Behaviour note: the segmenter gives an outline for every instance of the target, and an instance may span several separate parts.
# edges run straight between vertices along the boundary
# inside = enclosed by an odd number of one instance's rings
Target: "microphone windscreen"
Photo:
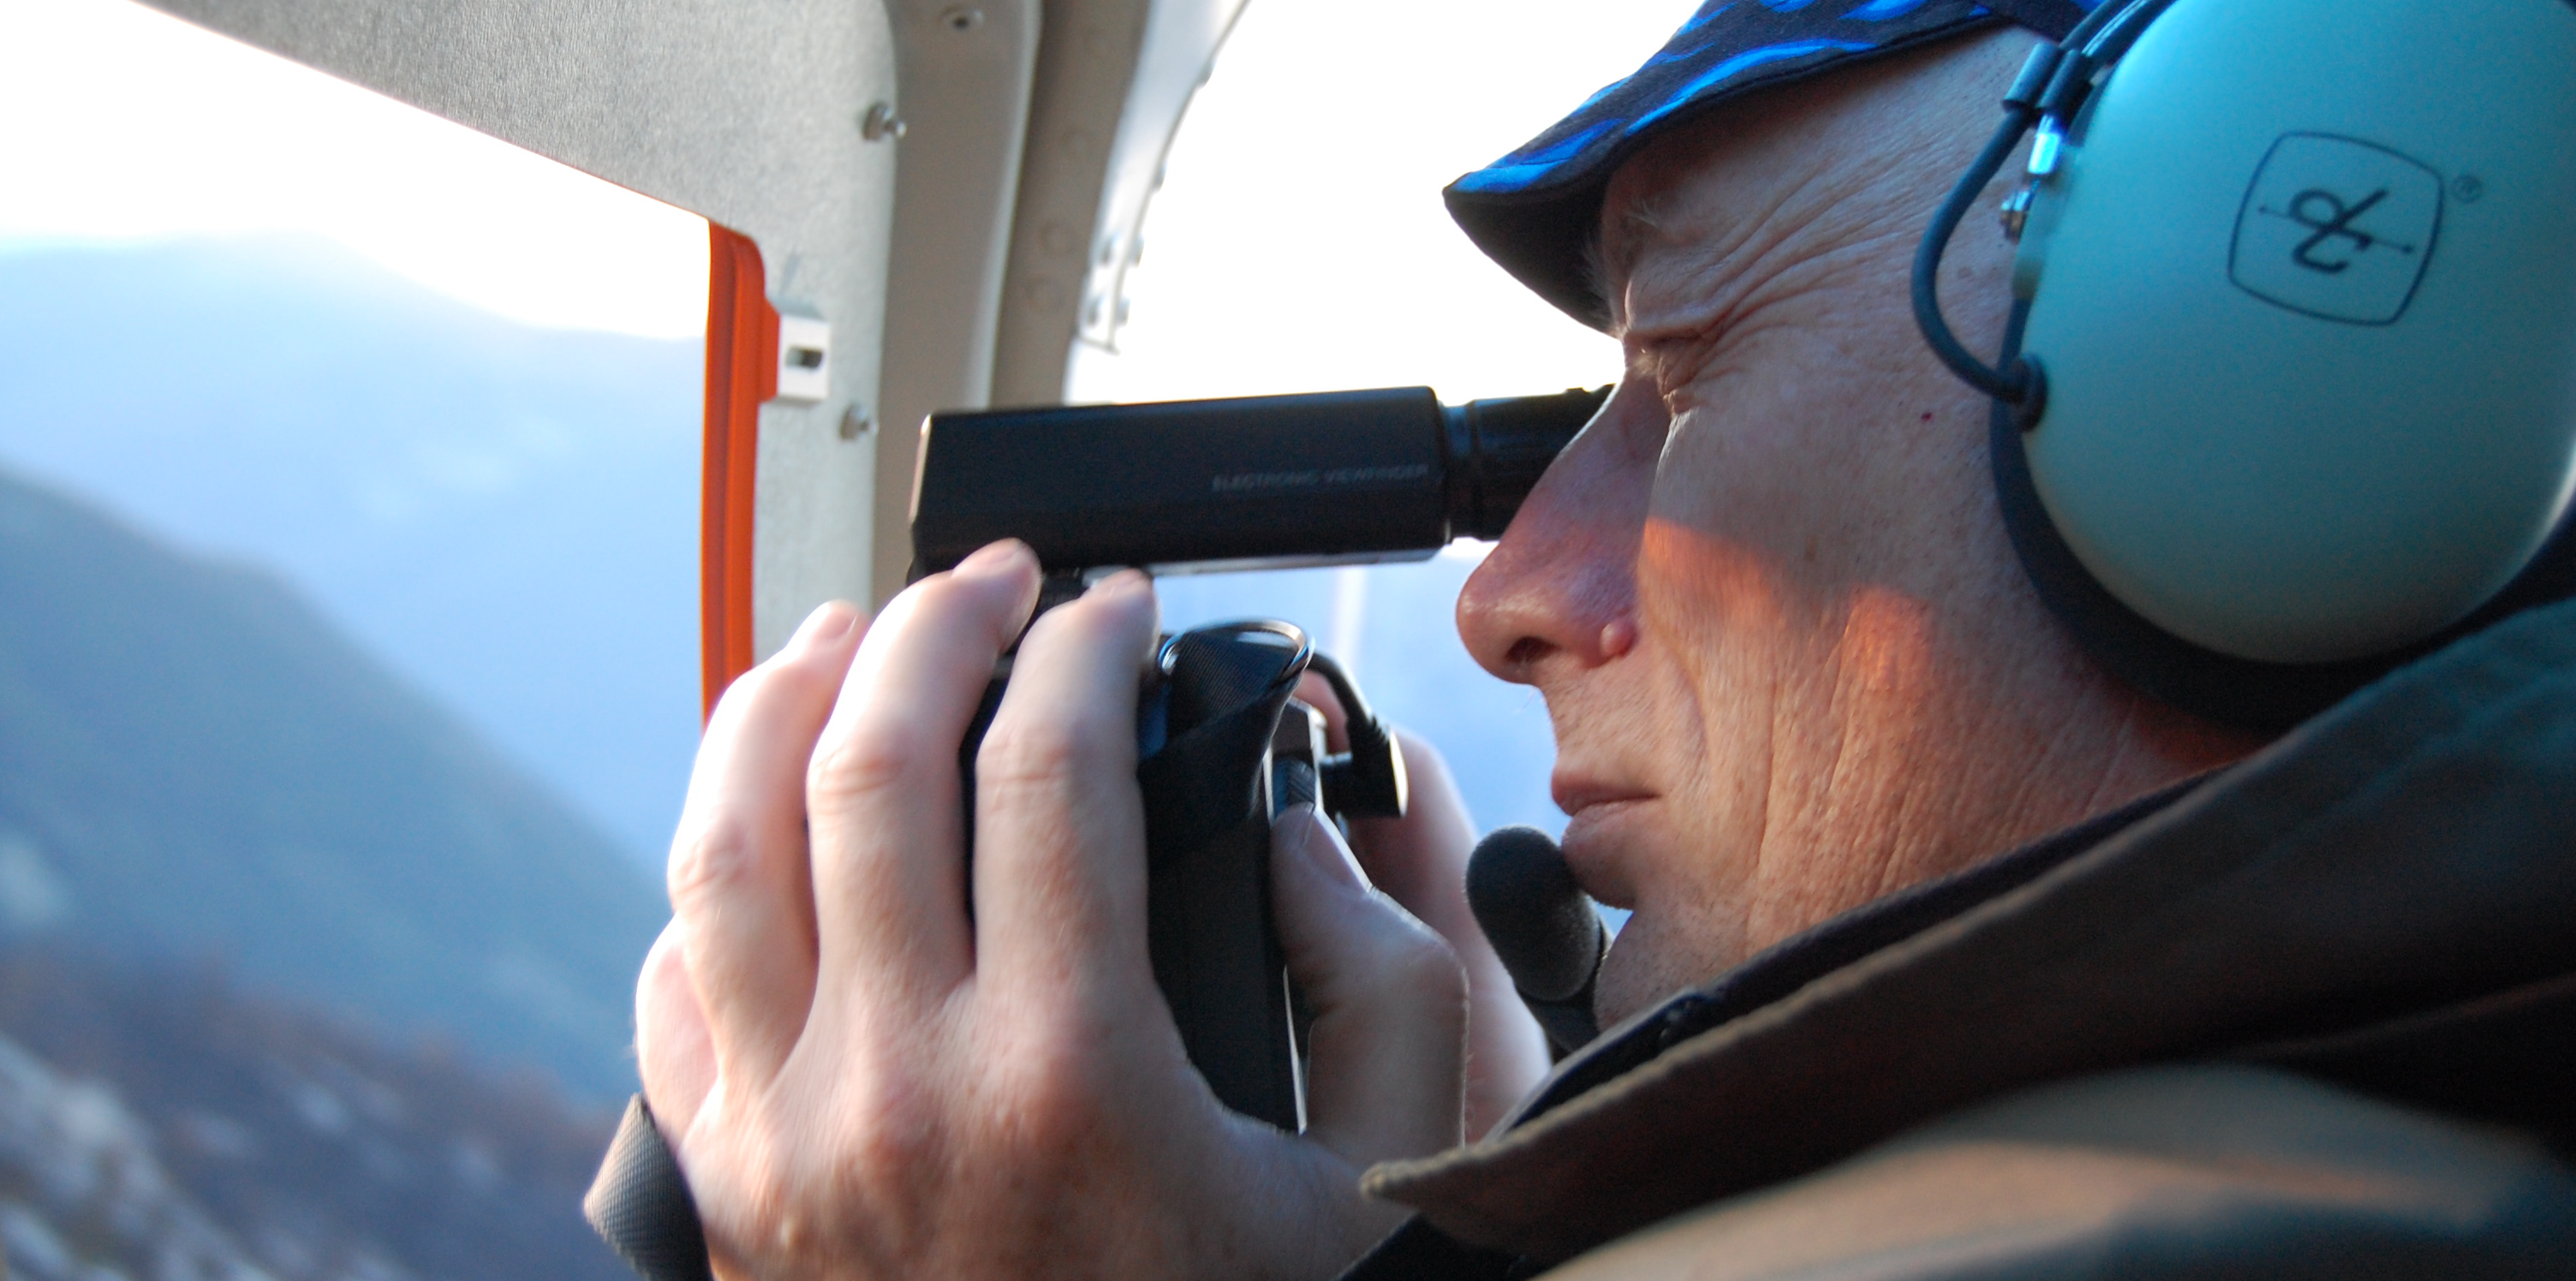
[[[1540,829],[1511,825],[1488,834],[1470,854],[1465,891],[1473,914],[1524,998],[1559,1003],[1583,994],[1592,981],[1607,946],[1607,934],[1593,903],[1574,880],[1555,841]]]

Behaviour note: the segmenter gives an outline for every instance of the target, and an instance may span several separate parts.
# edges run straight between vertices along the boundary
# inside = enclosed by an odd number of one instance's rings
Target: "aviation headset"
[[[2131,0],[2103,3],[2059,43],[2038,48],[2005,98],[2005,121],[1935,217],[1914,264],[1914,308],[1934,353],[1992,400],[1993,471],[2011,539],[2045,601],[2098,659],[2154,697],[2221,722],[2272,730],[2300,720],[2383,672],[2516,611],[2576,592],[2576,65],[2576,0]],[[1995,365],[1970,354],[1942,320],[1934,291],[1945,245],[2032,130],[2026,182],[2002,211],[2018,242],[2012,315]]]

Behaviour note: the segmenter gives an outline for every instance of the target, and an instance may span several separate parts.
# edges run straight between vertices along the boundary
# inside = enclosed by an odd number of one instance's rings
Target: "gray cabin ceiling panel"
[[[851,163],[865,150],[853,116],[838,109],[892,96],[892,41],[880,6],[867,0],[620,0],[146,0],[159,8],[739,229],[762,221],[779,195],[811,196],[836,159]]]

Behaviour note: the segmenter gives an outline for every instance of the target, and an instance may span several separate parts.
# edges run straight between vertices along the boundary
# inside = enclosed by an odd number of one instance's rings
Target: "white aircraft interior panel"
[[[991,402],[1006,406],[1060,402],[1073,343],[1088,331],[1107,341],[1119,319],[1119,284],[1140,247],[1136,232],[1159,175],[1165,149],[1245,0],[1053,0],[1047,5],[996,343]]]
[[[881,604],[902,587],[910,560],[910,494],[920,423],[935,409],[984,407],[990,399],[996,328],[1042,25],[1041,0],[888,0],[899,60],[901,122],[881,409],[875,418],[876,492],[874,602]]]

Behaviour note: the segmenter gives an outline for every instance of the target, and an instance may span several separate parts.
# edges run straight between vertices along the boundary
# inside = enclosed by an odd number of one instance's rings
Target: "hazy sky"
[[[1616,377],[1615,347],[1536,299],[1478,254],[1447,218],[1438,191],[1458,175],[1495,159],[1645,60],[1696,6],[1696,0],[1252,0],[1174,144],[1166,183],[1144,223],[1145,256],[1133,280],[1134,313],[1117,358],[1078,357],[1073,389],[1079,398],[1120,400],[1428,383],[1452,400],[1605,383]]]
[[[0,0],[0,225],[0,240],[127,238],[269,230],[317,230],[433,287],[508,315],[541,324],[681,337],[702,330],[706,247],[703,221],[465,128],[122,0]]]
[[[1651,53],[1694,0],[1253,0],[1179,138],[1166,188],[1146,223],[1150,251],[1133,289],[1136,311],[1119,359],[1082,361],[1077,389],[1089,397],[1141,398],[1290,388],[1430,382],[1455,395],[1481,395],[1608,380],[1610,348],[1526,295],[1474,253],[1444,218],[1436,192],[1449,179],[1500,154]],[[704,242],[697,219],[536,156],[123,0],[0,0],[0,244],[288,229],[319,231],[439,290],[533,323],[670,336],[697,334],[703,320]]]

